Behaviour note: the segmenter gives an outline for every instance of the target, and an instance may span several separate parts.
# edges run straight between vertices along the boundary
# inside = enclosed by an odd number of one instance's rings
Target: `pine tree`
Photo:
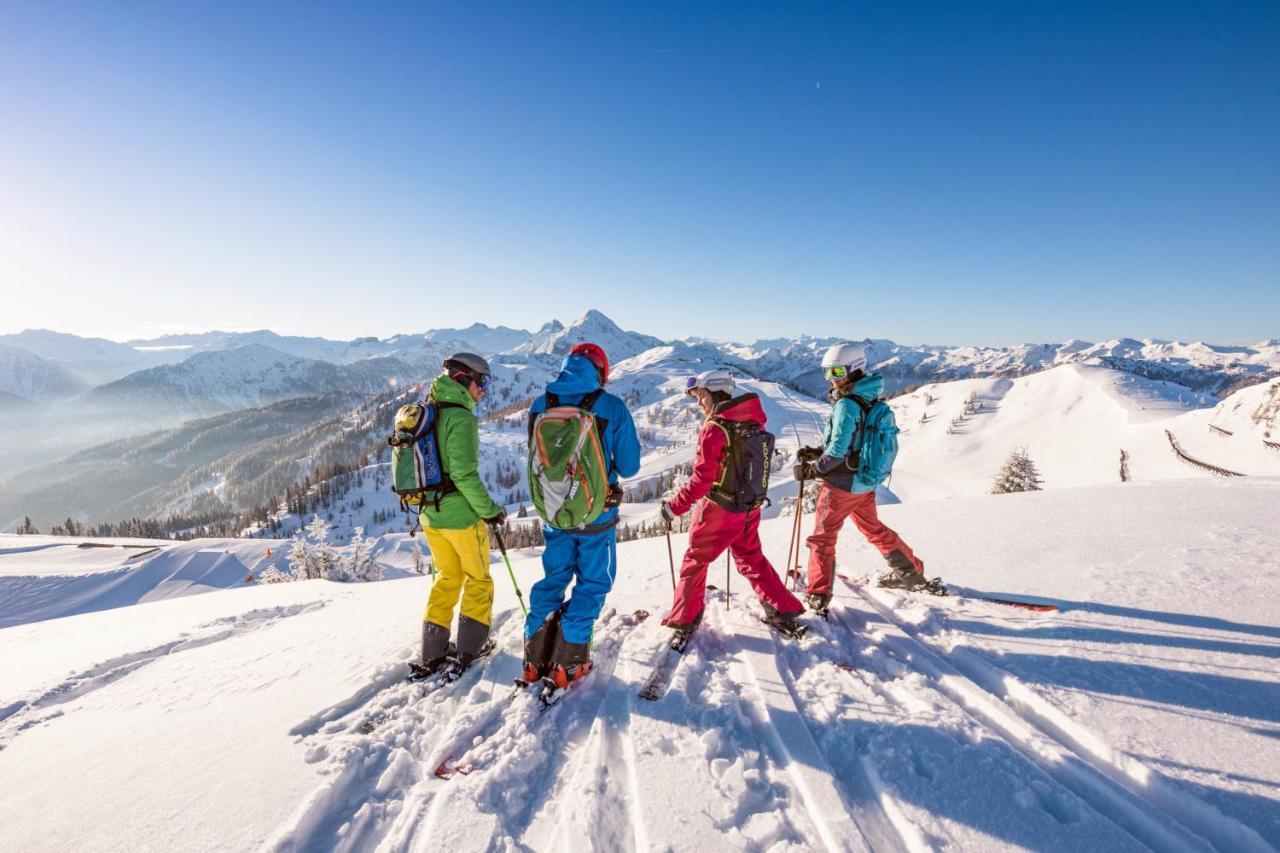
[[[1021,447],[1014,450],[996,475],[991,492],[997,494],[1040,490],[1043,482],[1034,463],[1030,458],[1025,447]]]

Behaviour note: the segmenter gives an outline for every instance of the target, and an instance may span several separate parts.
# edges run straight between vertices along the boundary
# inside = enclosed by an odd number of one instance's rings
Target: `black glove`
[[[610,509],[618,507],[621,503],[624,496],[624,489],[612,484],[609,488],[605,503],[605,509]]]
[[[806,463],[815,462],[823,453],[823,447],[804,446],[799,449],[796,456],[797,460],[802,463]]]
[[[793,466],[793,475],[796,480],[803,480],[805,481],[818,479],[818,473],[816,467],[811,463],[807,462],[803,462]]]
[[[671,511],[667,503],[664,500],[660,505],[660,514],[669,527],[676,517]]]
[[[506,511],[500,508],[496,515],[483,519],[487,524],[493,526],[501,526],[505,523],[507,516]]]

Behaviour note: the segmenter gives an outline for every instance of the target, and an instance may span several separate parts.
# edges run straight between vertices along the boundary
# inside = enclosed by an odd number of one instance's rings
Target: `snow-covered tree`
[[[312,573],[315,561],[311,546],[307,540],[306,531],[300,529],[292,539],[290,550],[287,558],[289,569],[289,575],[295,580],[306,580],[319,576]]]
[[[259,584],[270,584],[294,581],[300,579],[295,577],[290,573],[281,572],[278,568],[273,565],[258,573],[257,580]]]
[[[351,579],[347,567],[332,544],[328,541],[330,526],[326,520],[317,514],[305,529],[312,542],[310,551],[312,559],[308,569],[307,578],[320,578],[337,581],[346,581]]]
[[[420,545],[416,538],[413,541],[413,567],[416,574],[422,575],[427,573],[427,568],[426,563],[423,557]]]
[[[356,527],[352,535],[348,563],[348,572],[355,580],[368,582],[382,580],[381,568],[373,559],[363,527]]]
[[[1025,447],[1021,447],[1014,450],[996,475],[991,492],[997,494],[1040,490],[1043,482],[1034,463],[1030,458]]]

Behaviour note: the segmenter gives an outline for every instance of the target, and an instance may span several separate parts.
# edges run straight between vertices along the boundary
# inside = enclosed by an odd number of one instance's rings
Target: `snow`
[[[763,850],[859,849],[1272,849],[1280,844],[1280,616],[1277,608],[1280,478],[1190,478],[1058,488],[1034,493],[912,501],[882,509],[883,517],[963,596],[915,598],[863,586],[884,564],[850,527],[841,538],[834,616],[799,643],[778,639],[755,620],[758,608],[740,577],[733,577],[731,601],[712,591],[705,622],[661,701],[645,702],[634,695],[667,634],[658,623],[671,598],[665,539],[621,544],[618,582],[596,631],[595,672],[548,712],[510,694],[520,652],[518,605],[501,563],[495,563],[497,656],[450,688],[429,695],[398,680],[415,649],[428,577],[367,584],[301,583],[245,586],[0,628],[0,848],[8,850],[265,849],[583,849]],[[3,578],[18,574],[12,561],[31,560],[31,577],[66,544],[46,537],[0,538]],[[1099,416],[1113,386],[1086,371],[1058,388],[1029,389],[1027,405],[1090,389],[1078,405]],[[977,593],[1053,602],[1061,612],[1034,613],[979,601]],[[789,517],[763,524],[765,552],[779,558],[788,546]],[[536,552],[512,554],[513,569],[525,591],[542,574]],[[119,566],[117,549],[95,549],[81,570],[91,578]],[[433,774],[442,762],[466,769],[446,781]],[[1178,420],[1177,401],[1146,388]]]

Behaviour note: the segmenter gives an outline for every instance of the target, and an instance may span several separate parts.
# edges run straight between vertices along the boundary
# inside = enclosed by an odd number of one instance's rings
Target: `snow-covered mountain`
[[[557,321],[547,324],[529,340],[515,348],[513,352],[565,355],[578,343],[591,342],[601,346],[609,355],[611,362],[621,361],[664,343],[654,336],[624,330],[602,313],[593,309],[588,311],[565,328]]]
[[[11,395],[35,402],[53,401],[73,396],[84,390],[86,385],[67,370],[29,351],[14,346],[0,345],[0,393]]]
[[[190,417],[231,409],[259,406],[278,400],[333,392],[356,391],[370,394],[429,376],[439,369],[440,352],[426,347],[401,351],[407,358],[392,356],[362,359],[349,365],[296,357],[256,343],[227,350],[204,352],[179,363],[136,372],[120,380],[93,389],[84,397],[89,404],[118,410],[124,407],[176,411]]]
[[[163,363],[157,354],[141,351],[131,346],[100,338],[87,338],[42,329],[28,330],[14,334],[0,335],[0,345],[14,346],[36,355],[66,370],[87,385],[95,385],[115,380],[135,371]]]
[[[1217,394],[1280,374],[1280,348],[1271,340],[1248,347],[1215,347],[1200,343],[1189,344],[1123,339],[1095,344],[1074,340],[1058,344],[1026,344],[1010,347],[945,346],[908,346],[885,340],[865,339],[870,365],[884,374],[890,395],[930,382],[979,377],[1012,377],[1025,375],[1062,364],[1092,364],[1110,367],[1147,378],[1177,382],[1189,388]],[[725,350],[752,365],[757,374],[791,384],[818,396],[823,390],[820,362],[824,350],[839,339],[799,337],[794,339],[723,345]]]

